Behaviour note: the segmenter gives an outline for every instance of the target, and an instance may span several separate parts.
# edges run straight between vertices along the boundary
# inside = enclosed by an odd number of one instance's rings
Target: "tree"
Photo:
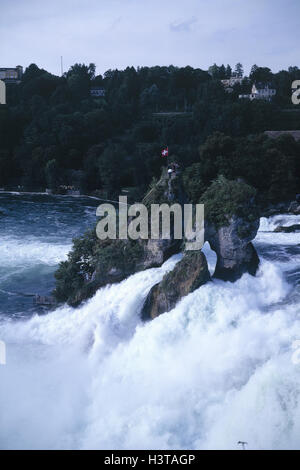
[[[95,78],[95,68],[96,70],[95,64],[89,64],[89,66],[84,64],[80,64],[76,63],[75,65],[71,66],[69,70],[66,75],[68,86],[71,92],[73,97],[77,99],[83,99],[89,95],[90,81]]]
[[[234,75],[238,78],[243,78],[244,72],[243,65],[241,63],[237,63],[235,68]]]
[[[154,84],[149,88],[147,88],[143,90],[140,96],[140,104],[142,108],[149,108],[154,111],[158,111],[158,109],[160,94],[159,90],[156,84]]]
[[[31,63],[26,69],[22,77],[22,85],[38,77],[47,71],[41,69],[35,64]]]
[[[51,159],[53,160],[48,161],[45,168],[45,175],[47,184],[48,185],[46,186],[52,190],[58,189],[57,188],[59,184],[59,168],[55,159]]]
[[[209,67],[208,71],[210,75],[211,75],[213,79],[217,79],[221,80],[226,78],[226,70],[224,65],[218,66],[215,63],[214,65]]]
[[[259,67],[255,64],[251,67],[250,76],[250,77],[254,75],[252,74],[255,74]]]
[[[224,225],[229,224],[230,218],[234,215],[241,216],[250,222],[257,218],[258,218],[258,213],[254,200],[256,193],[256,189],[240,180],[239,181],[226,179],[223,175],[219,175],[217,179],[215,179],[203,195],[200,200],[205,206],[205,217],[217,227]]]
[[[300,77],[300,70],[296,67],[272,75],[270,69],[253,66],[252,78],[258,81],[271,79],[278,92],[273,103],[267,103],[262,100],[239,100],[237,95],[250,93],[253,80],[244,79],[242,85],[236,85],[231,94],[226,92],[220,80],[231,77],[232,71],[230,65],[213,65],[208,72],[190,67],[128,67],[124,70],[109,70],[102,76],[95,77],[95,64],[74,64],[63,77],[54,76],[32,63],[25,71],[22,82],[18,85],[7,85],[7,108],[0,107],[0,170],[1,186],[24,184],[33,189],[44,188],[46,184],[55,186],[59,177],[82,180],[87,191],[103,188],[109,193],[117,193],[121,187],[134,186],[141,195],[153,176],[158,176],[164,163],[160,157],[160,148],[168,143],[183,169],[197,163],[198,182],[191,169],[189,174],[195,185],[193,193],[201,192],[220,173],[230,179],[241,176],[258,188],[260,194],[268,196],[272,162],[266,162],[266,144],[280,151],[283,155],[273,176],[272,194],[275,195],[278,180],[283,188],[292,187],[290,175],[284,173],[284,165],[291,168],[295,175],[295,182],[300,180],[300,143],[271,144],[268,139],[248,138],[249,134],[258,134],[268,129],[299,129],[297,112],[283,112],[291,103],[291,83]],[[91,86],[105,87],[106,97],[98,100],[92,98],[89,91]],[[175,111],[192,110],[188,115],[153,115],[154,112]],[[234,73],[241,73],[241,67],[236,66]],[[216,138],[215,131],[221,132],[224,136]],[[231,147],[226,144],[230,138],[234,143]],[[201,144],[203,148],[199,156],[198,148]],[[283,178],[290,182],[286,185]]]
[[[251,81],[255,82],[259,82],[266,83],[271,82],[273,78],[273,75],[270,69],[266,67],[259,67],[255,64],[251,69],[250,77]]]
[[[116,194],[120,191],[122,174],[122,170],[124,170],[125,156],[125,152],[120,145],[110,144],[104,151],[100,156],[97,163],[101,184],[102,188],[110,194],[112,195]]]
[[[226,73],[225,71],[226,75],[226,79],[230,79],[232,76],[232,69],[230,65],[228,64],[226,67]]]

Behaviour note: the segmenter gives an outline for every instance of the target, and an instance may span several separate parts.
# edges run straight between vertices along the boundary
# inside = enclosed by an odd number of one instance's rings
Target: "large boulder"
[[[185,253],[181,261],[178,262],[173,270],[165,275],[162,281],[154,286],[149,293],[142,310],[142,318],[145,320],[153,319],[160,315],[173,309],[179,300],[210,280],[210,276],[205,255],[200,251],[191,251]]]
[[[233,282],[240,278],[244,273],[249,273],[255,276],[259,263],[259,259],[254,247],[251,242],[256,236],[259,226],[259,212],[255,202],[255,190],[241,179],[232,181],[220,176],[211,185],[202,196],[201,201],[204,205],[205,209],[205,239],[210,245],[217,255],[217,263],[214,276],[223,280]]]
[[[180,250],[181,240],[176,240],[175,241],[173,237],[169,239],[164,239],[154,240],[150,239],[145,242],[140,242],[143,247],[144,251],[144,256],[142,260],[143,266],[142,268],[144,269],[161,266],[168,258],[174,254],[178,253]]]
[[[240,278],[245,273],[256,274],[259,264],[259,259],[255,249],[251,242],[256,236],[259,226],[259,219],[250,222],[237,216],[232,216],[228,225],[217,228],[213,225],[207,224],[205,232],[205,238],[209,243],[212,250],[214,250],[217,256],[217,262],[214,277],[227,281],[233,282]]]

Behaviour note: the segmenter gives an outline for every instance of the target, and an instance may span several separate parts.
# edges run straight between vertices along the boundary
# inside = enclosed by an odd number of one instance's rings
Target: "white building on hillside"
[[[21,81],[23,73],[23,67],[19,65],[14,68],[13,67],[9,68],[5,67],[4,68],[0,68],[0,80],[4,81],[6,83],[15,83],[19,84]]]
[[[251,94],[242,95],[238,95],[240,99],[250,99],[251,101],[261,99],[269,101],[273,100],[272,99],[276,94],[276,89],[272,88],[269,84],[257,83],[252,86]]]

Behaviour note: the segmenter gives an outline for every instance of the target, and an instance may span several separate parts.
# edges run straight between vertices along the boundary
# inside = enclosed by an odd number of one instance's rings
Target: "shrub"
[[[258,213],[254,199],[255,201],[256,190],[241,180],[233,181],[227,179],[221,175],[213,182],[200,199],[200,202],[205,205],[205,216],[207,220],[213,223],[218,227],[229,224],[230,218],[234,215],[246,218],[247,220],[252,221],[258,217]]]

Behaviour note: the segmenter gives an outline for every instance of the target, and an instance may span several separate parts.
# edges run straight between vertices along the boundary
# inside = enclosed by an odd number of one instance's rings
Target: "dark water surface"
[[[33,303],[33,294],[49,295],[54,287],[54,279],[53,274],[60,260],[65,259],[72,243],[72,238],[80,235],[96,222],[95,212],[99,202],[94,198],[42,195],[28,195],[0,193],[0,315],[19,316],[29,316],[36,308]]]

